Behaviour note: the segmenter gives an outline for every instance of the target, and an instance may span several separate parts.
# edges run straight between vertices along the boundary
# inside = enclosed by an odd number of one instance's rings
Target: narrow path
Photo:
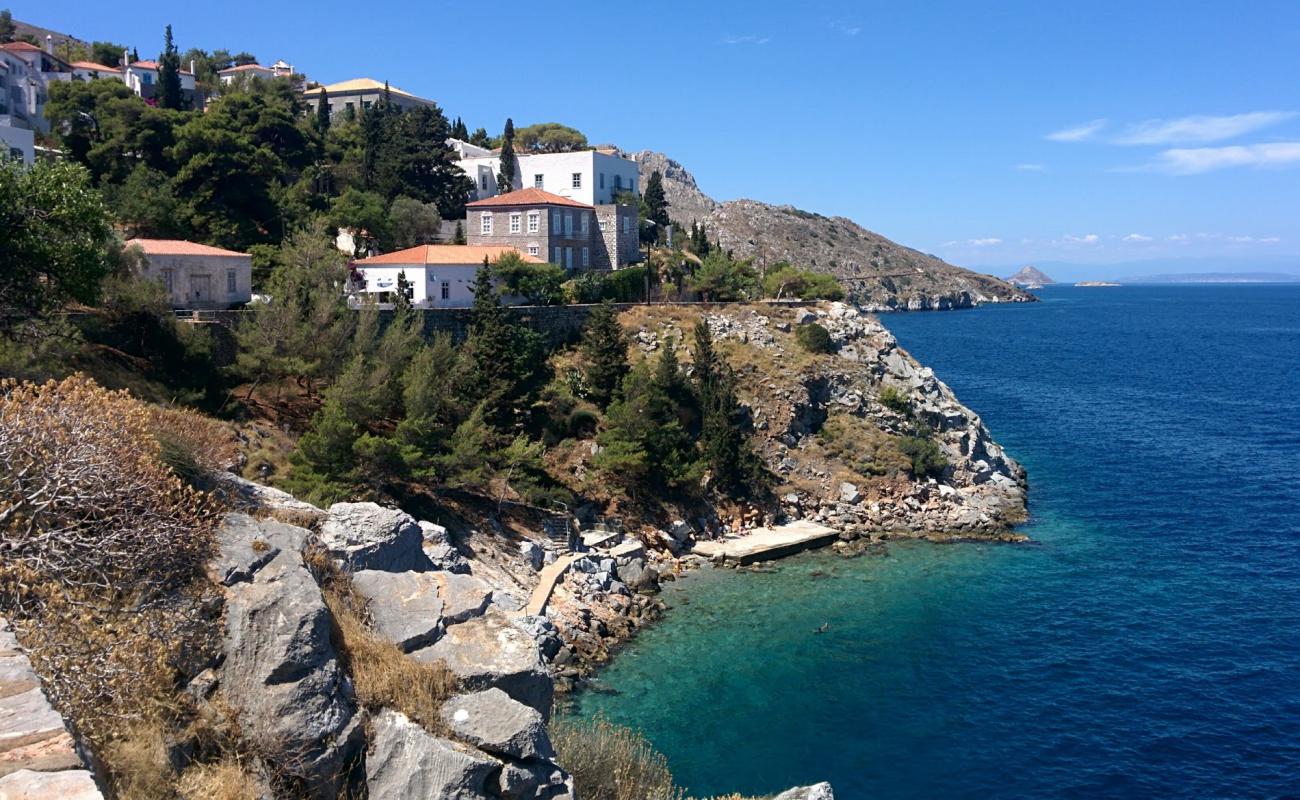
[[[550,564],[546,565],[540,572],[538,584],[533,591],[525,608],[525,614],[538,616],[543,615],[554,588],[575,561],[582,557],[582,553],[571,553],[560,557]]]

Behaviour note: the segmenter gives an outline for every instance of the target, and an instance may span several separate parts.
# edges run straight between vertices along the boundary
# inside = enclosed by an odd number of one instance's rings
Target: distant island
[[[1048,285],[1054,285],[1056,281],[1034,266],[1029,265],[1022,268],[1014,274],[1006,278],[1007,282],[1019,287],[1029,289],[1038,289]]]
[[[1081,281],[1074,284],[1077,287],[1117,287],[1122,285],[1120,283],[1104,281]]]
[[[1129,283],[1177,283],[1188,284],[1211,283],[1300,283],[1300,275],[1288,273],[1270,272],[1243,272],[1239,273],[1221,272],[1206,272],[1204,273],[1173,273],[1142,276],[1129,279]]]

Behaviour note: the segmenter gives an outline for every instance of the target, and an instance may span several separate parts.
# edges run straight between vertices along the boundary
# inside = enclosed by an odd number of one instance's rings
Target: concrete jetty
[[[830,544],[837,539],[839,531],[807,520],[800,520],[789,524],[768,528],[758,528],[746,534],[721,540],[698,542],[692,552],[710,559],[721,556],[727,561],[744,565],[759,561],[774,559]]]

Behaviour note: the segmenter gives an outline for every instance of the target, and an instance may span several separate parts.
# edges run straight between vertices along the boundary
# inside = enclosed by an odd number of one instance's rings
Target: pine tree
[[[703,457],[711,472],[716,485],[724,491],[736,495],[747,495],[766,484],[760,460],[753,451],[746,431],[747,419],[735,394],[736,380],[733,370],[718,355],[714,347],[710,329],[703,319],[695,325],[695,384],[702,415],[700,441]]]
[[[589,397],[602,409],[607,408],[616,395],[630,368],[627,355],[628,338],[619,322],[613,305],[607,301],[594,308],[588,319],[581,344],[581,349],[586,361],[585,378]]]
[[[453,244],[458,245],[465,245],[467,242],[466,234],[463,221],[458,220],[456,226],[453,236]]]
[[[471,287],[474,297],[471,309],[471,320],[465,350],[470,360],[472,384],[483,404],[485,421],[499,428],[507,427],[513,416],[513,400],[517,398],[521,354],[519,331],[500,302],[500,297],[494,284],[492,270],[486,257]]]
[[[667,200],[664,192],[662,175],[660,171],[654,170],[649,179],[643,197],[643,201],[646,207],[646,217],[662,230],[666,228],[670,223]]]
[[[328,130],[331,122],[329,104],[329,98],[326,89],[322,87],[319,95],[316,113],[316,129],[323,137]]]
[[[513,190],[516,176],[516,163],[513,143],[514,139],[514,127],[512,119],[508,117],[503,132],[503,141],[499,159],[500,169],[497,178],[498,192],[504,194]]]
[[[382,104],[382,110],[385,114],[392,113],[396,111],[392,103],[392,98],[389,83],[386,79],[384,86],[383,93],[381,98]]]
[[[468,141],[469,137],[468,129],[462,119],[458,116],[452,126],[451,137],[463,141]]]
[[[180,77],[180,59],[178,51],[173,41],[172,27],[169,23],[165,29],[165,48],[159,59],[158,105],[163,108],[180,110],[183,105],[183,101]]]

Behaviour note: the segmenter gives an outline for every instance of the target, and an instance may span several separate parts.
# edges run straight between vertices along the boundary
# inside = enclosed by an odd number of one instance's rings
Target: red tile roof
[[[154,71],[160,71],[160,66],[159,62],[150,60],[143,60],[139,61],[133,62],[128,66],[137,67]],[[188,70],[182,69],[178,69],[179,74],[191,74]]]
[[[472,208],[516,206],[554,205],[592,209],[593,207],[568,198],[531,187],[468,203],[467,207]]]
[[[15,41],[0,45],[0,49],[12,51],[43,51],[43,48],[24,41]]]
[[[492,262],[507,252],[517,253],[526,263],[543,263],[540,259],[523,253],[509,246],[467,245],[421,245],[403,250],[359,260],[352,262],[358,267],[396,265],[474,265],[481,264],[485,258]]]
[[[218,74],[223,74],[246,71],[256,70],[260,70],[268,72],[273,72],[271,68],[262,66],[258,64],[244,64],[224,69],[219,71]]]
[[[84,61],[78,61],[71,64],[73,68],[104,72],[121,72],[120,67],[112,67],[94,62]]]
[[[203,256],[247,257],[247,254],[183,240],[139,239],[133,239],[126,242],[126,246],[138,246],[148,255]]]

